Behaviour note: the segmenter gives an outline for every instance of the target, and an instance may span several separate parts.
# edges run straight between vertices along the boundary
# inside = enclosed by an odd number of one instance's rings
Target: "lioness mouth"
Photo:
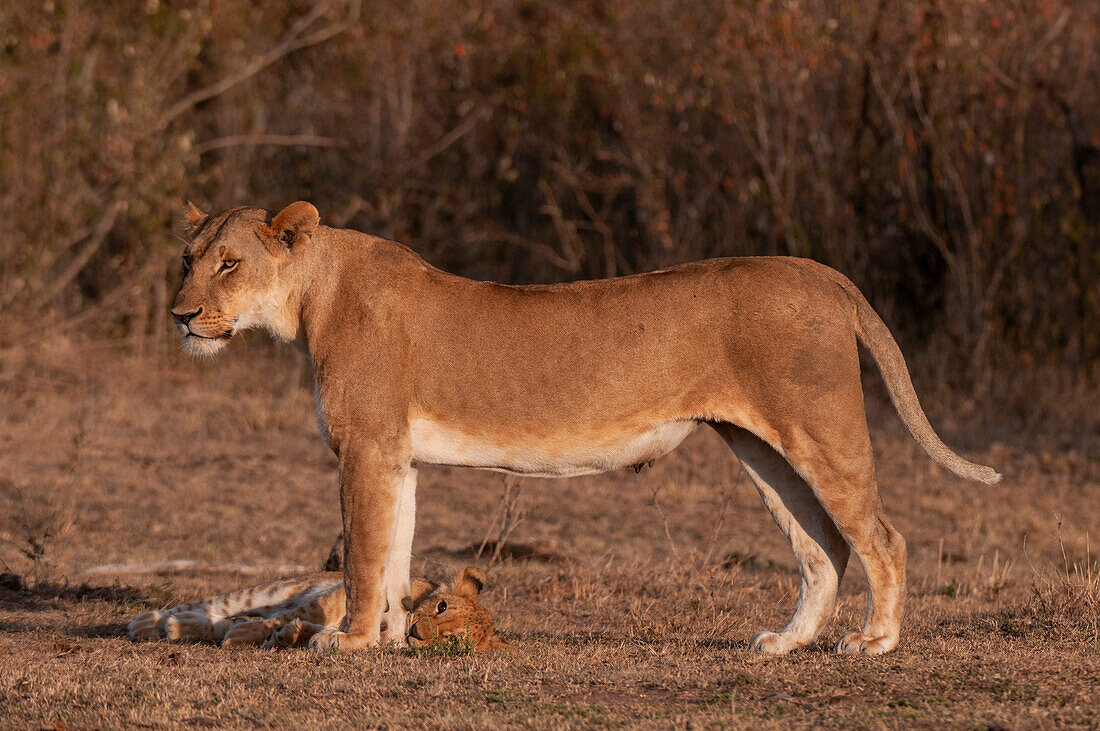
[[[191,337],[210,340],[229,340],[234,334],[232,330],[227,331],[215,336],[205,336],[192,332],[188,332],[185,337]]]

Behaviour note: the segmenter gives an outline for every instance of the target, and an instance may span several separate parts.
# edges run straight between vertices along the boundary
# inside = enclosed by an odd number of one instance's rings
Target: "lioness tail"
[[[854,284],[842,277],[838,281],[856,306],[856,332],[860,342],[867,347],[875,361],[886,384],[894,407],[911,435],[936,462],[961,477],[989,484],[999,482],[1003,476],[992,468],[969,461],[958,455],[941,440],[930,424],[921,406],[912,384],[910,374],[900,349],[885,323]]]

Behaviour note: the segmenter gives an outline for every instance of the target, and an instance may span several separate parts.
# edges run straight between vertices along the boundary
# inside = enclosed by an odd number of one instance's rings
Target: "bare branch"
[[[676,543],[671,534],[668,518],[667,514],[660,502],[658,496],[662,485],[658,483],[653,490],[649,504],[656,508],[661,518],[663,525],[666,538],[675,558],[680,565],[685,565],[685,561],[681,556]]]
[[[554,171],[571,186],[581,208],[589,218],[591,223],[590,228],[600,234],[603,240],[605,271],[606,277],[615,277],[617,273],[617,258],[620,254],[616,245],[613,231],[606,221],[605,216],[609,206],[605,206],[605,213],[602,214],[596,210],[588,196],[581,181],[572,170],[562,164],[554,164]],[[617,188],[611,187],[612,193],[606,198],[613,199],[617,192]]]
[[[975,224],[968,192],[944,142],[936,129],[925,103],[913,58],[906,58],[906,66],[914,108],[935,152],[939,157],[955,190],[967,237],[967,243],[972,249],[975,241]]]
[[[304,134],[296,135],[262,134],[248,134],[244,135],[235,135],[217,138],[196,145],[193,151],[200,156],[216,150],[241,146],[298,146],[340,148],[347,147],[346,143],[335,138]]]
[[[565,257],[566,260],[576,262],[577,270],[579,270],[584,250],[578,238],[576,224],[566,219],[557,200],[552,188],[545,180],[540,178],[537,184],[539,190],[546,199],[546,204],[538,208],[540,212],[549,215],[557,232],[564,252],[568,252]]]
[[[315,570],[310,567],[295,564],[266,566],[235,563],[219,563],[185,559],[136,563],[99,565],[87,568],[80,573],[87,576],[111,574],[140,574],[190,572],[229,572],[247,575],[275,573],[284,575],[303,574]]]
[[[508,231],[484,231],[468,233],[462,237],[463,244],[498,242],[520,247],[528,250],[542,257],[550,264],[569,273],[575,273],[580,271],[580,262],[576,259],[568,259],[561,255],[550,246],[541,242],[532,241]]]
[[[115,201],[107,207],[93,228],[90,235],[82,249],[68,266],[52,283],[46,291],[39,299],[39,304],[47,303],[67,286],[83,269],[105,240],[114,224],[117,217],[125,207],[125,203],[121,201]]]
[[[358,20],[360,9],[359,0],[350,0],[345,3],[349,9],[348,16],[344,21],[335,22],[308,35],[303,35],[310,26],[336,4],[334,0],[323,0],[315,5],[312,10],[293,25],[274,48],[254,59],[239,70],[212,84],[188,94],[165,112],[159,121],[162,127],[200,103],[217,96],[243,82],[292,52],[321,43],[345,31]]]
[[[526,515],[526,510],[521,503],[522,478],[517,475],[509,474],[504,477],[504,493],[502,497],[501,509],[475,553],[475,558],[480,558],[488,547],[492,547],[492,554],[489,561],[490,568],[502,557],[502,552],[516,526],[520,524]],[[491,540],[490,535],[499,521],[501,526],[496,538]]]
[[[490,116],[492,110],[487,106],[482,106],[470,114],[451,130],[422,152],[412,164],[406,167],[407,170],[423,165],[449,147],[474,129],[477,123]]]
[[[959,277],[960,273],[955,254],[929,217],[920,202],[920,196],[915,175],[910,166],[906,163],[903,173],[910,204],[919,227],[936,247],[947,263],[954,276]],[[894,102],[894,95],[888,92],[877,70],[871,66],[870,71],[873,87],[883,107],[884,112],[893,130],[895,140],[899,145],[903,145],[905,127],[898,114]]]
[[[745,476],[743,466],[738,462],[738,476],[736,480],[728,482],[723,491],[721,504],[713,525],[712,535],[708,543],[707,549],[700,565],[704,569],[708,567],[719,537],[721,529],[725,521],[734,492]]]

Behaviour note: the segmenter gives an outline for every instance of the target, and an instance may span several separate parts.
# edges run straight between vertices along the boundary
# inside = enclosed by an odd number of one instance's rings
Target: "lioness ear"
[[[410,596],[404,598],[402,601],[403,608],[407,611],[412,611],[425,601],[438,587],[438,584],[427,579],[418,577],[411,580]]]
[[[183,218],[183,223],[185,230],[188,235],[193,234],[207,219],[208,215],[202,211],[189,200],[185,204],[182,212]]]
[[[285,246],[288,250],[292,250],[295,245],[312,234],[319,224],[319,215],[317,209],[310,203],[303,201],[298,201],[289,205],[277,214],[268,226],[270,235]]]
[[[454,594],[472,598],[478,596],[484,587],[487,580],[485,573],[481,569],[474,567],[465,567],[456,579],[452,590]]]

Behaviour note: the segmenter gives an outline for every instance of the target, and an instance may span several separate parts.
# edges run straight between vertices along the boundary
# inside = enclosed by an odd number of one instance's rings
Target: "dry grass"
[[[991,489],[950,479],[923,455],[876,396],[869,399],[884,500],[910,548],[910,598],[901,648],[881,658],[839,658],[828,648],[862,617],[862,575],[851,566],[835,621],[817,646],[780,659],[750,657],[746,642],[757,629],[780,627],[792,610],[798,583],[792,556],[720,440],[702,431],[651,469],[563,481],[525,480],[512,540],[554,545],[567,559],[556,562],[501,560],[491,569],[486,601],[515,650],[503,655],[372,653],[321,658],[304,651],[219,650],[205,645],[134,644],[124,637],[124,623],[139,611],[259,579],[224,573],[123,576],[84,587],[80,571],[93,565],[172,559],[259,565],[320,564],[339,528],[335,464],[316,433],[302,366],[295,357],[250,336],[215,363],[196,364],[158,351],[142,362],[112,353],[110,345],[75,346],[53,341],[0,356],[0,558],[23,575],[34,563],[22,552],[26,527],[49,526],[29,589],[0,581],[0,717],[11,726],[335,726],[383,724],[430,727],[646,725],[1051,727],[1095,724],[1100,716],[1096,565],[1086,536],[1099,534],[1100,474],[1096,434],[974,434],[933,409],[933,420],[966,454],[1004,470],[1006,482]],[[499,476],[474,471],[423,468],[413,571],[443,576],[471,559],[447,553],[498,535],[505,485]]]

